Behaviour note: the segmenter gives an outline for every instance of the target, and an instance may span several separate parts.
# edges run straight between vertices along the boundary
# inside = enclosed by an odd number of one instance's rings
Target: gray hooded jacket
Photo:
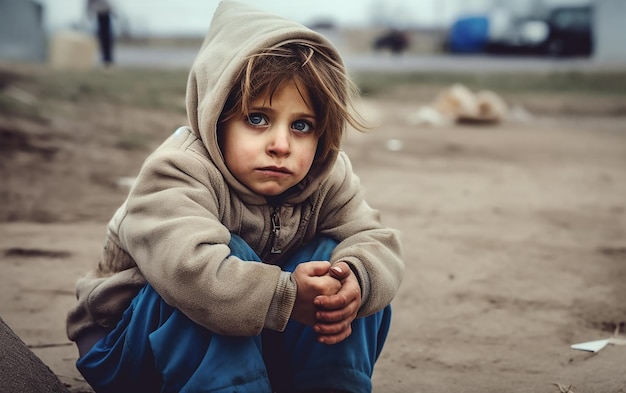
[[[382,225],[378,213],[365,202],[359,180],[353,173],[349,159],[343,152],[329,155],[323,162],[314,162],[309,174],[279,206],[270,206],[266,198],[249,190],[232,175],[226,166],[217,143],[217,121],[228,94],[246,57],[268,47],[295,38],[330,44],[323,36],[296,23],[260,12],[237,2],[222,2],[217,9],[204,42],[190,72],[187,90],[187,109],[190,126],[180,128],[147,158],[128,197],[109,223],[103,256],[96,267],[78,281],[76,289],[78,302],[67,317],[67,336],[75,341],[88,331],[113,328],[140,288],[148,281],[167,303],[179,309],[195,322],[216,333],[228,335],[257,335],[265,328],[281,331],[285,328],[295,301],[296,287],[289,273],[281,270],[281,259],[316,236],[327,236],[339,241],[330,262],[346,261],[357,275],[362,289],[362,303],[359,316],[369,315],[387,306],[396,294],[404,270],[398,233]],[[229,244],[231,233],[239,235],[255,250],[264,263],[252,263],[230,256]],[[279,217],[280,232],[273,231],[272,219]],[[281,250],[279,254],[269,252],[272,248]]]

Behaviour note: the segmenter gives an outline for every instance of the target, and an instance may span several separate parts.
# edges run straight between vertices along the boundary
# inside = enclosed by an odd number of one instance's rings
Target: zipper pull
[[[273,254],[280,254],[282,251],[277,245],[280,233],[281,225],[280,227],[280,222],[279,209],[275,207],[272,208],[271,216],[273,244],[270,252]]]

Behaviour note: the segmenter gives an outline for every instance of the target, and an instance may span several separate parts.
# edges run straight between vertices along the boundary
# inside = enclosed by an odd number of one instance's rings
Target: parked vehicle
[[[497,41],[491,41],[487,44],[485,49],[487,53],[502,54],[518,54],[545,55],[557,57],[576,56],[590,56],[593,52],[592,6],[566,6],[553,8],[545,19],[524,19],[519,21],[512,26],[508,35]]]
[[[592,6],[584,6],[582,7],[564,7],[553,10],[549,19],[550,34],[544,46],[544,51],[548,54],[556,56],[581,55],[589,56],[593,53],[592,14]]]

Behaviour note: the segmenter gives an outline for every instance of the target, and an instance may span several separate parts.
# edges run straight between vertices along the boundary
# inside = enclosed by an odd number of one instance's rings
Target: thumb
[[[329,274],[334,278],[341,281],[342,280],[348,277],[351,271],[347,263],[343,262],[338,262],[334,264],[333,264],[329,271]]]

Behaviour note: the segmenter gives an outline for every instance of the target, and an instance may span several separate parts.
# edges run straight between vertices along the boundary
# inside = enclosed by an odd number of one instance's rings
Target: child
[[[380,224],[378,213],[365,202],[362,189],[348,159],[338,148],[347,122],[359,125],[348,109],[350,86],[338,53],[324,37],[300,25],[233,2],[221,2],[214,16],[208,34],[192,67],[187,85],[187,109],[190,126],[178,129],[145,162],[128,197],[110,221],[102,259],[95,270],[77,282],[78,305],[68,314],[68,335],[79,347],[78,369],[97,392],[231,392],[371,391],[371,375],[391,323],[390,303],[397,292],[404,269],[397,232]]]

